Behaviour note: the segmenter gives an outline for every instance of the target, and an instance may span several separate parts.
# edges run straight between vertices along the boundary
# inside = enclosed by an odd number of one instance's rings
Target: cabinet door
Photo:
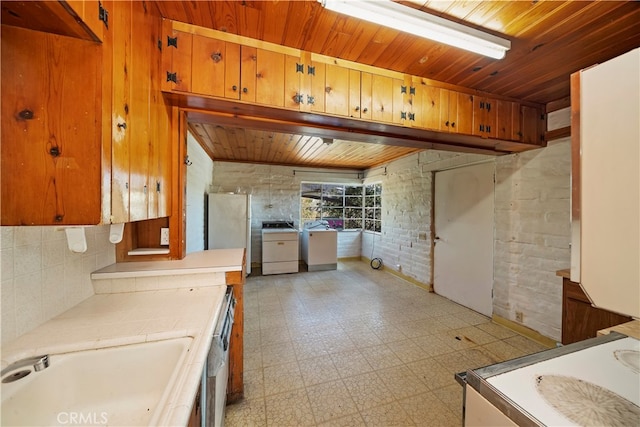
[[[503,100],[498,100],[495,102],[496,108],[496,137],[499,139],[515,141],[519,140],[518,132],[520,127],[516,124],[519,122],[519,104],[514,102]],[[518,111],[518,115],[514,115],[514,111]]]
[[[439,89],[440,97],[440,117],[439,130],[451,133],[457,133],[458,122],[457,124],[458,116],[458,103],[457,92],[452,91],[445,89]]]
[[[441,108],[440,97],[440,89],[434,86],[424,85],[421,92],[421,113],[420,127],[433,130],[440,130],[440,112]]]
[[[207,95],[239,99],[240,62],[239,55],[239,45],[198,35],[193,35],[192,54],[192,92]]]
[[[372,116],[372,74],[367,72],[360,72],[360,117],[363,119],[371,120]]]
[[[325,112],[325,92],[326,66],[324,63],[314,62],[309,62],[310,65],[306,64],[306,78],[308,81],[308,87],[311,89],[307,89],[305,95],[307,95],[305,101],[311,112],[317,112],[321,113]]]
[[[285,55],[281,53],[261,49],[257,49],[257,62],[256,83],[256,103],[279,107],[284,107],[285,82]]]
[[[474,96],[473,127],[473,135],[480,136],[486,138],[495,138],[497,134],[496,126],[497,122],[496,115],[496,100],[479,96]]]
[[[349,105],[349,69],[333,64],[327,64],[325,72],[325,113],[343,116],[350,116]]]
[[[2,94],[1,113],[1,187],[2,225],[62,225],[95,224],[101,222],[101,130],[102,126],[101,81],[102,66],[100,45],[92,42],[3,25],[1,41],[1,89]]]
[[[257,49],[253,47],[241,46],[241,88],[240,99],[249,102],[256,102],[256,84],[257,62]]]
[[[356,70],[349,70],[349,116],[355,118],[360,118],[362,113],[361,98],[361,72]]]
[[[184,33],[173,29],[170,21],[165,21],[163,29],[162,50],[164,76],[160,76],[163,83],[162,89],[165,91],[181,91],[188,92],[192,91],[191,84],[192,35],[188,33]],[[118,2],[114,2],[114,10],[117,5]]]
[[[521,124],[522,133],[521,142],[540,145],[543,141],[543,129],[544,119],[541,112],[536,108],[522,105],[521,108]]]
[[[455,128],[457,133],[469,135],[473,135],[473,126],[474,120],[473,111],[474,103],[473,96],[469,94],[458,92],[452,92],[450,93],[455,94],[457,106],[457,117],[455,121]]]
[[[113,4],[112,22],[112,55],[113,67],[112,106],[112,136],[111,145],[112,149],[111,206],[111,217],[113,223],[125,223],[130,221],[130,184],[129,180],[131,149],[131,142],[132,124],[130,119],[131,87],[132,73],[128,72],[131,65],[131,10],[119,2]]]
[[[66,3],[70,6],[80,19],[89,29],[98,40],[102,40],[104,36],[105,24],[100,18],[102,6],[101,2],[94,0],[67,0]]]
[[[301,62],[299,57],[295,57],[290,55],[285,55],[284,82],[284,107],[288,109],[306,111],[306,100],[301,91],[304,78],[304,66]]]
[[[393,123],[393,79],[390,77],[373,74],[372,77],[372,114],[371,119],[375,121],[390,123]]]

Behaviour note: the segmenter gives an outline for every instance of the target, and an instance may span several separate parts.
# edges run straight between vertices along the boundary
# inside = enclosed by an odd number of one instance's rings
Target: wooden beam
[[[553,130],[545,132],[545,141],[551,141],[562,138],[571,136],[571,126],[567,126],[567,127],[560,128]]]

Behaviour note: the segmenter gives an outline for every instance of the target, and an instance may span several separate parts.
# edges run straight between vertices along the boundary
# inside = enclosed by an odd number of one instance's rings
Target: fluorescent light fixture
[[[318,0],[327,9],[418,36],[501,60],[511,47],[511,41],[420,11],[388,0]]]

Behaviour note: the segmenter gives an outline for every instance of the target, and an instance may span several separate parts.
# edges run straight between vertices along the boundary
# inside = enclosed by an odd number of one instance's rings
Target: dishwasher
[[[229,373],[229,348],[234,319],[236,300],[234,296],[232,287],[228,286],[226,291],[222,308],[214,330],[213,337],[207,359],[203,370],[200,393],[200,402],[201,412],[200,421],[201,427],[222,426],[224,422],[227,386]]]

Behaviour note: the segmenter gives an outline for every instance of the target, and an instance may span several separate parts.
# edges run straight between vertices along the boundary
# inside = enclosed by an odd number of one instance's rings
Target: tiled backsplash
[[[65,231],[60,227],[25,227],[0,227],[1,291],[1,342],[5,343],[31,330],[42,323],[65,311],[94,294],[90,273],[115,262],[115,246],[109,242],[109,226],[96,226],[86,227],[87,251],[83,253],[74,253],[68,250]]]

